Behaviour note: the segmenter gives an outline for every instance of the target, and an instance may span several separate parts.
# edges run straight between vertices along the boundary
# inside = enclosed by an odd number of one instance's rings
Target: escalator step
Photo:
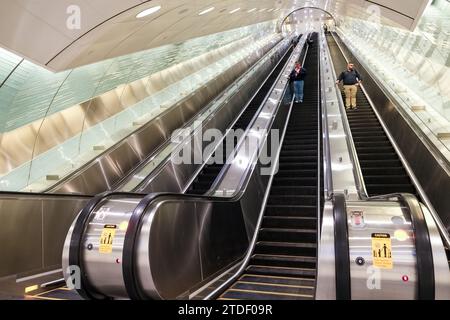
[[[280,160],[280,162],[287,163],[291,162],[295,162],[296,163],[301,162],[306,163],[304,162],[310,163],[314,163],[317,167],[317,156],[282,156]]]
[[[245,300],[303,300],[312,300],[313,296],[300,295],[290,294],[275,293],[269,292],[258,292],[230,289],[219,299]]]
[[[359,157],[360,161],[367,161],[372,160],[370,161],[377,160],[393,160],[391,161],[398,159],[398,157],[396,153],[382,153],[380,154],[359,154]]]
[[[393,168],[402,166],[402,165],[401,161],[397,159],[391,160],[361,160],[360,158],[360,163],[364,171],[364,168]]]
[[[279,255],[286,255],[309,256],[315,256],[317,253],[317,243],[298,243],[276,242],[271,242],[259,241],[256,245],[254,254],[273,254],[275,253]]]
[[[287,177],[280,177],[278,176],[274,179],[273,184],[275,186],[300,186],[298,185],[305,186],[315,186],[318,184],[317,181],[317,177],[295,177],[291,178]]]
[[[364,181],[369,185],[373,185],[377,183],[378,182],[382,182],[388,184],[406,185],[411,183],[411,181],[409,177],[405,175],[387,175],[385,172],[384,174],[375,176],[364,176]]]
[[[274,195],[269,198],[268,204],[271,205],[301,205],[312,206],[317,204],[317,197],[315,196],[294,196],[286,195],[282,196]]]
[[[394,193],[405,193],[416,194],[416,190],[415,189],[412,185],[408,184],[401,185],[395,184],[375,184],[373,185],[367,184],[366,187],[370,195],[382,195]]]
[[[358,146],[357,149],[358,153],[364,154],[383,153],[395,153],[395,151],[393,147],[392,146],[382,147],[377,147],[363,146],[365,147]]]
[[[239,281],[230,288],[233,290],[241,290],[261,292],[279,293],[299,295],[304,295],[310,297],[314,295],[314,287],[296,286],[291,286],[274,284],[270,284],[256,283],[244,281]]]
[[[280,267],[299,268],[303,268],[312,269],[316,268],[316,256],[309,256],[311,257],[306,256],[270,255],[266,255],[256,254],[251,258],[250,264],[255,265],[260,265]]]
[[[288,216],[311,217],[317,217],[317,207],[314,205],[288,205],[284,204],[278,205],[271,205],[269,204],[266,208],[266,216]]]
[[[277,174],[277,177],[317,177],[317,169],[315,170],[294,170],[284,169],[280,169]]]
[[[298,229],[276,228],[263,228],[260,229],[258,241],[273,242],[289,242],[312,243],[317,243],[317,230],[313,229]]]
[[[312,229],[317,228],[317,217],[306,217],[284,216],[265,216],[263,220],[263,225],[262,223],[263,228],[278,228],[288,226],[292,228],[308,228]]]
[[[316,274],[316,268],[293,268],[283,267],[265,266],[257,265],[259,266],[250,265],[246,272],[254,274],[260,274],[276,276],[293,276],[300,277],[315,278]]]
[[[274,284],[294,286],[309,287],[314,286],[314,279],[306,278],[283,277],[273,276],[268,276],[249,274],[245,274],[238,280],[243,281],[257,283]]]
[[[407,175],[405,169],[402,167],[389,167],[371,168],[367,168],[367,167],[362,169],[364,176],[369,176],[390,175],[399,175],[397,176],[403,175]]]
[[[300,187],[294,186],[295,187],[277,186],[273,186],[270,194],[276,196],[288,195],[309,196],[317,195],[317,188],[316,186],[310,187],[312,186],[304,186]]]

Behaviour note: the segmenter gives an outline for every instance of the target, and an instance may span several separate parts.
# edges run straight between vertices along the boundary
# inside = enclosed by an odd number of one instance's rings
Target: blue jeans
[[[295,81],[294,84],[295,97],[295,101],[303,101],[304,95],[304,81]]]

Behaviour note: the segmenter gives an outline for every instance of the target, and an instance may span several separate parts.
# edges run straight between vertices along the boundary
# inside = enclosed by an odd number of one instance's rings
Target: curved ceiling
[[[369,20],[375,12],[380,12],[383,22],[410,29],[414,28],[429,0],[262,0],[67,0],[0,0],[0,45],[28,59],[55,71],[59,71],[167,44],[181,42],[194,38],[257,23],[276,19],[281,21],[295,9],[303,7],[318,7],[328,11],[336,17],[351,16]],[[161,10],[142,18],[136,17],[141,11],[161,5]],[[215,9],[199,16],[202,11],[213,7]],[[80,24],[77,29],[78,11]]]

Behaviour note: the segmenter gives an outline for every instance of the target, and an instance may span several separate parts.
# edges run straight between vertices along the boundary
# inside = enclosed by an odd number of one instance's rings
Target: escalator
[[[280,170],[274,178],[264,216],[252,257],[244,273],[218,299],[271,299],[275,300],[314,299],[315,295],[317,259],[317,215],[319,203],[317,194],[318,182],[320,175],[318,168],[319,111],[318,80],[318,37],[315,33],[312,38],[315,42],[309,47],[304,67],[308,70],[308,76],[305,82],[305,98],[303,104],[294,104],[280,155]]]
[[[248,105],[245,111],[241,115],[231,129],[231,133],[241,130],[245,131],[254,117],[256,113],[284,67],[287,61],[290,57],[295,47],[291,46],[283,58],[267,79],[261,88]],[[226,161],[230,154],[236,147],[238,142],[236,137],[235,137],[233,146],[227,148],[226,139],[222,142],[222,146],[218,147],[222,149],[222,162],[205,165],[195,180],[191,185],[186,193],[191,194],[200,195],[204,194],[208,191],[223,168]],[[213,154],[213,158],[215,159],[216,154]]]
[[[363,91],[360,89],[357,94],[357,110],[347,110],[347,116],[360,164],[366,187],[369,196],[383,195],[393,193],[409,193],[418,196],[417,192],[400,159],[389,139]],[[332,35],[326,35],[336,72],[338,74],[347,68],[347,63]],[[345,99],[344,92],[342,92],[343,98]]]
[[[397,193],[407,193],[415,195],[419,199],[421,198],[397,153],[382,126],[365,93],[360,89],[357,94],[357,110],[346,110],[348,120],[363,176],[367,192],[369,197]],[[337,75],[347,68],[347,64],[346,60],[333,35],[329,34],[326,37]],[[450,267],[450,248],[445,248],[448,264]],[[342,95],[345,100],[344,91]]]

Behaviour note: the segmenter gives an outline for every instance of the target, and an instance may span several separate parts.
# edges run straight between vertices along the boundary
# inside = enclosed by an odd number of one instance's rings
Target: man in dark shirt
[[[343,81],[346,100],[346,109],[357,109],[357,98],[356,100],[357,95],[358,87],[362,81],[362,78],[358,72],[355,68],[353,63],[348,63],[347,70],[341,73],[336,83],[338,84]]]
[[[294,86],[295,98],[295,103],[301,103],[303,102],[304,92],[304,81],[307,74],[307,70],[301,66],[302,65],[298,62],[297,61],[295,68],[292,72],[290,76],[290,80],[293,84]]]

